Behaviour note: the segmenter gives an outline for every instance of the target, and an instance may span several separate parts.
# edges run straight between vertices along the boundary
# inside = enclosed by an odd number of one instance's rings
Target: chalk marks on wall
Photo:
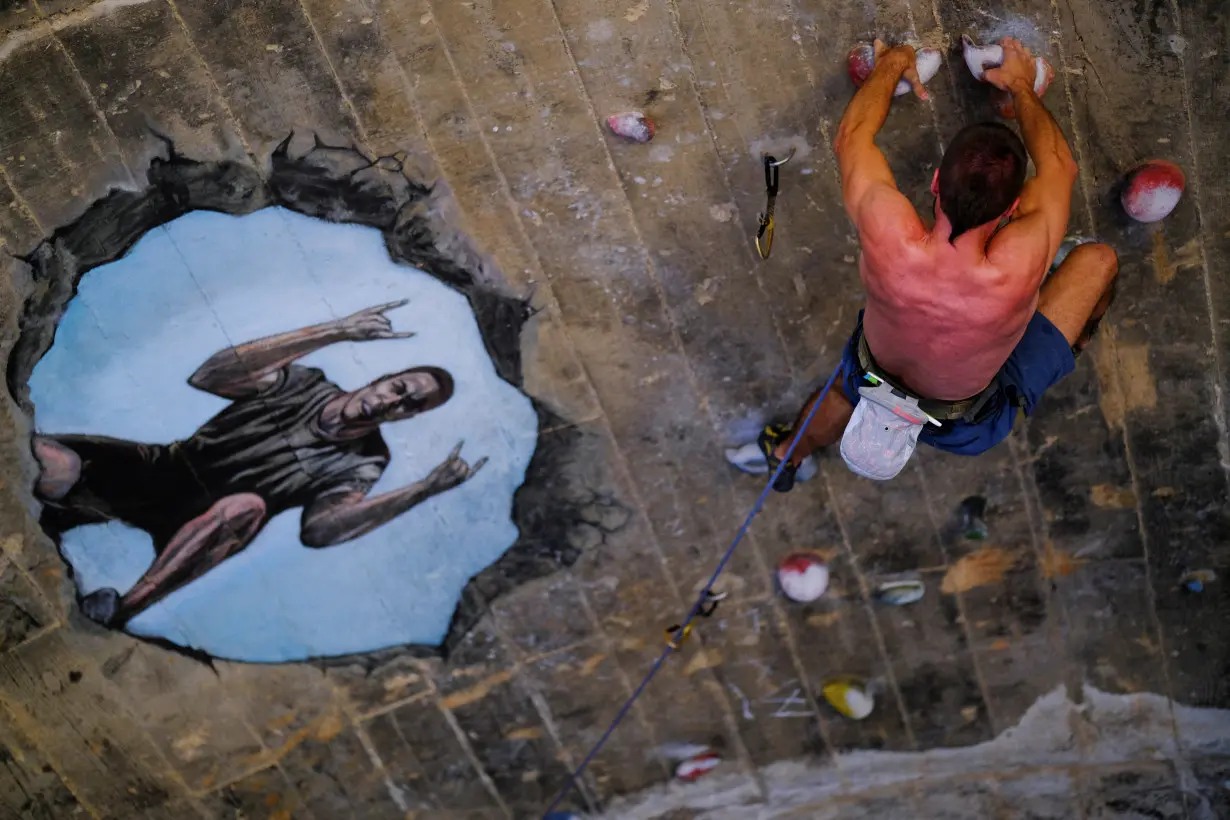
[[[41,470],[34,491],[44,506],[43,523],[73,571],[82,613],[98,624],[222,658],[273,662],[366,653],[392,647],[446,652],[480,616],[493,596],[575,561],[581,548],[603,542],[586,508],[623,508],[618,500],[577,480],[569,466],[579,437],[556,418],[521,390],[520,331],[532,314],[528,301],[504,294],[495,276],[437,218],[433,190],[406,177],[399,158],[368,159],[353,149],[313,144],[296,154],[289,138],[275,150],[268,180],[243,163],[198,163],[174,153],[153,161],[144,192],[113,192],[27,257],[40,286],[26,302],[21,334],[7,368],[10,391],[34,416],[33,452]]]

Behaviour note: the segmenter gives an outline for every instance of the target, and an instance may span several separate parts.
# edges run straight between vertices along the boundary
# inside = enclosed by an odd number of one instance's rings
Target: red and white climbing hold
[[[677,779],[687,782],[692,782],[702,777],[710,772],[720,764],[722,758],[715,752],[706,752],[692,757],[679,763],[675,770],[675,775]]]
[[[609,116],[607,120],[608,127],[616,135],[641,143],[648,143],[656,133],[656,128],[653,122],[640,112],[626,112]]]
[[[856,43],[848,54],[847,63],[848,74],[856,88],[861,87],[873,70],[875,60],[874,49],[871,43]]]
[[[822,558],[814,554],[803,552],[796,552],[790,554],[780,562],[777,571],[777,579],[782,592],[793,601],[804,603],[814,601],[821,597],[827,589],[829,582],[829,571]]]
[[[1127,214],[1137,221],[1148,223],[1160,221],[1171,213],[1178,203],[1185,188],[1185,175],[1178,165],[1166,160],[1154,159],[1141,164],[1130,172],[1121,194],[1121,202]]]

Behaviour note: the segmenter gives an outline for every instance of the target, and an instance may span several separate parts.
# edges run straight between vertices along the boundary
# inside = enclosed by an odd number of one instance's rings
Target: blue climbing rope
[[[803,433],[809,426],[822,402],[843,370],[843,364],[839,363],[810,409],[803,422],[795,432],[786,453],[773,473],[708,581],[702,590],[684,622],[674,630],[675,638],[669,641],[645,677],[621,708],[610,725],[591,749],[579,766],[570,774],[568,782],[544,813],[543,820],[548,820],[554,811],[575,787],[584,771],[608,740],[667,659],[681,644],[690,631],[691,623],[709,600],[711,590],[764,505],[773,486],[788,463]]]

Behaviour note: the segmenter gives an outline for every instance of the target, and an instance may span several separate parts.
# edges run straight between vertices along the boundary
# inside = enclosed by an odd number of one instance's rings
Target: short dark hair
[[[1024,183],[1027,166],[1027,153],[1019,137],[1008,127],[999,123],[980,123],[963,128],[948,145],[941,162],[938,181],[940,206],[952,225],[950,243],[969,230],[997,218],[1009,208],[1019,195]]]
[[[431,366],[421,366],[402,372],[406,374],[421,373],[431,375],[437,383],[438,389],[433,396],[426,401],[420,411],[430,410],[443,404],[451,398],[454,392],[454,381],[450,373],[442,368]]]

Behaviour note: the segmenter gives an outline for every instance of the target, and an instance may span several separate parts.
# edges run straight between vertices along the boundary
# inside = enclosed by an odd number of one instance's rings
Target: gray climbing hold
[[[740,447],[725,449],[725,456],[728,463],[745,473],[753,475],[767,475],[770,471],[766,460],[757,443],[751,442]],[[804,482],[814,478],[818,471],[818,464],[814,456],[808,456],[802,460],[796,473],[796,481]]]
[[[900,606],[911,604],[921,600],[925,593],[925,585],[920,580],[900,580],[883,582],[877,586],[873,594],[876,601],[889,605]]]

